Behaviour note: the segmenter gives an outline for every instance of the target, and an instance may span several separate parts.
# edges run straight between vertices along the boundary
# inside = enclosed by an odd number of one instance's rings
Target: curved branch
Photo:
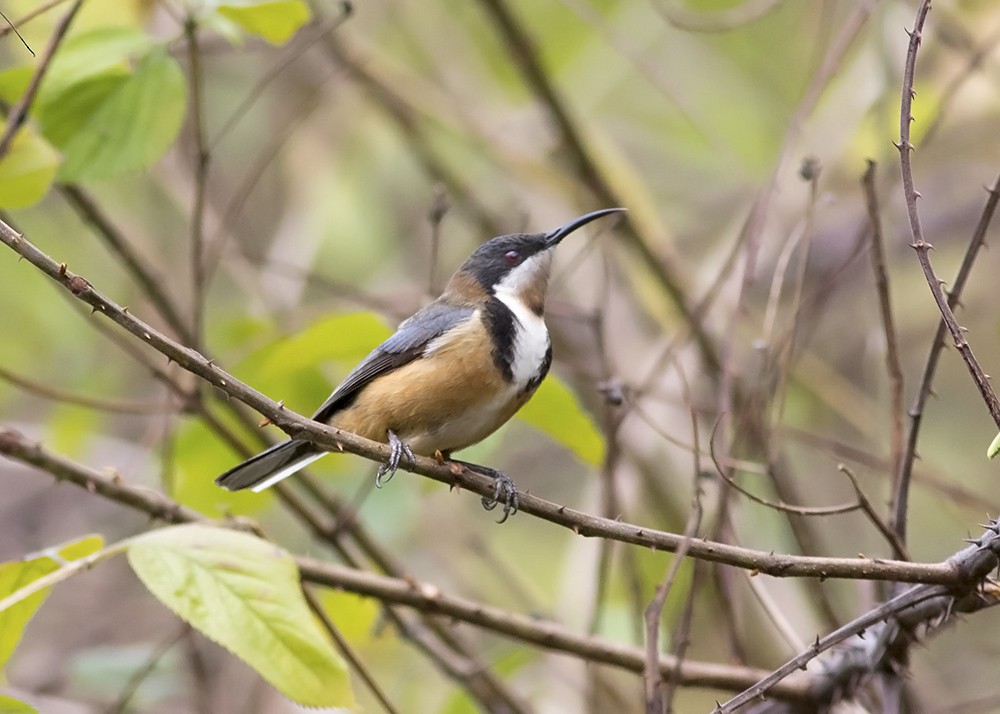
[[[931,5],[931,0],[923,0],[919,7],[912,31],[909,32],[910,40],[905,64],[900,111],[900,140],[897,146],[900,156],[901,174],[908,219],[913,241],[911,246],[915,251],[932,295],[944,322],[976,385],[995,424],[1000,428],[1000,401],[974,355],[965,334],[965,330],[959,325],[945,295],[941,282],[935,274],[928,255],[933,246],[925,240],[917,206],[919,195],[914,186],[911,158],[913,146],[910,140],[910,125],[913,120],[912,105],[915,94],[913,90],[916,58],[921,41],[923,28]]]
[[[444,615],[525,642],[638,673],[643,671],[645,655],[642,649],[616,643],[597,637],[576,634],[557,623],[514,613],[486,604],[442,593],[437,587],[408,578],[390,577],[300,556],[295,556],[302,580],[375,598],[387,603],[405,605],[423,612]],[[60,480],[66,480],[88,491],[168,523],[208,521],[203,514],[180,504],[157,491],[129,485],[119,474],[95,470],[53,453],[14,430],[0,426],[0,453],[13,460],[34,466]],[[746,688],[767,674],[752,668],[686,660],[678,669],[675,658],[663,654],[658,661],[663,676],[677,677],[685,685],[713,687],[731,691]],[[776,696],[798,699],[805,697],[808,690],[807,678],[802,676],[773,691]],[[236,521],[229,526],[240,527],[247,524]]]
[[[606,538],[673,553],[686,546],[690,556],[780,577],[848,578],[950,584],[956,581],[957,573],[948,563],[932,564],[862,558],[833,558],[777,554],[708,541],[689,542],[683,536],[584,513],[526,494],[519,494],[520,511],[571,529],[579,535]],[[344,451],[383,463],[389,456],[389,445],[368,440],[312,420],[295,413],[238,380],[196,351],[173,341],[103,295],[84,278],[71,272],[0,221],[0,240],[82,301],[185,369],[257,411],[292,437],[308,440],[330,451]],[[413,463],[405,462],[401,468],[449,485],[471,490],[482,496],[492,496],[494,484],[491,478],[447,462],[442,464],[431,458],[418,457]]]

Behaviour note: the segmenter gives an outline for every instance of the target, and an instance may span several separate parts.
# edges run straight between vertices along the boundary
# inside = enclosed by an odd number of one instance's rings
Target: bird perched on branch
[[[476,443],[493,433],[527,402],[548,372],[551,361],[551,342],[543,317],[546,291],[554,249],[566,236],[594,220],[626,209],[612,208],[591,212],[547,233],[515,234],[496,237],[481,245],[452,276],[442,295],[399,325],[399,329],[353,369],[311,418],[333,427],[391,445],[390,457],[379,469],[375,484],[394,474],[404,456],[413,463],[414,455],[450,457],[451,453]],[[229,490],[262,490],[293,474],[327,453],[307,440],[291,439],[272,447],[223,473],[215,482]],[[487,510],[503,503],[503,520],[517,509],[517,492],[511,478],[499,471],[463,462],[455,462],[495,479],[493,496],[482,500]]]

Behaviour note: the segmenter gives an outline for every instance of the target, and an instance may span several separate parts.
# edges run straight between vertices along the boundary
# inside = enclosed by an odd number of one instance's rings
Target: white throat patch
[[[520,293],[528,286],[536,283],[541,278],[546,281],[552,257],[550,251],[543,251],[532,256],[519,266],[508,273],[494,288],[495,297],[509,308],[515,318],[515,340],[511,370],[514,384],[520,390],[538,375],[550,346],[550,338],[543,318],[530,310],[520,297]]]

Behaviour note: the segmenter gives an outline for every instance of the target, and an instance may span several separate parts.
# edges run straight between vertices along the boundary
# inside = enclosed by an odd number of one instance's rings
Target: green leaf
[[[124,27],[102,27],[70,38],[60,47],[43,81],[38,98],[40,104],[50,102],[73,86],[110,70],[124,73],[128,70],[127,59],[150,53],[154,45],[152,38],[140,31]]]
[[[355,707],[346,666],[315,621],[301,593],[298,571],[291,556],[278,546],[245,533],[203,525],[193,524],[160,529],[135,538],[127,551],[130,564],[147,588],[185,621],[244,660],[285,696],[306,707]]]
[[[25,125],[16,134],[8,152],[0,161],[0,208],[9,209],[25,208],[38,202],[45,196],[55,177],[61,158],[57,151],[29,125]]]
[[[246,2],[228,2],[219,6],[218,13],[242,27],[246,32],[260,37],[273,45],[281,45],[288,41],[310,18],[310,10],[306,3],[301,0],[275,0],[258,2],[252,1]]]
[[[541,385],[536,393],[517,414],[519,418],[550,436],[554,440],[569,449],[584,463],[595,465],[600,463],[603,457],[604,445],[602,436],[588,413],[583,410],[573,393],[556,376],[549,376]]]
[[[28,585],[41,577],[59,569],[64,562],[79,559],[100,550],[104,540],[99,536],[91,535],[68,543],[52,547],[19,561],[0,563],[0,600]],[[30,596],[0,613],[0,668],[8,661],[20,639],[27,624],[47,596],[48,591],[41,591]]]
[[[0,694],[0,714],[38,714],[38,710],[24,702],[2,694]]]
[[[987,450],[988,459],[992,459],[996,457],[1000,451],[1000,433],[998,433],[989,446]]]
[[[20,66],[9,68],[0,72],[0,98],[10,104],[14,104],[26,90],[33,74],[33,67],[28,65]]]
[[[270,490],[259,494],[249,491],[229,492],[214,483],[214,477],[243,460],[201,420],[192,420],[185,422],[177,437],[173,478],[169,485],[169,495],[184,505],[211,516],[224,517],[228,515],[253,515],[270,506],[274,497]],[[217,417],[232,428],[237,427],[228,416],[220,413]]]
[[[59,48],[43,79],[35,105],[36,110],[57,98],[74,85],[108,73],[128,74],[127,58],[147,53],[153,48],[153,40],[147,35],[137,30],[121,27],[105,27],[68,38]],[[27,88],[35,69],[34,63],[13,67],[0,72],[0,97],[10,103],[16,102]]]
[[[71,86],[59,98],[48,103],[45,115],[38,117],[43,125],[64,127],[68,124],[78,126],[77,131],[69,136],[63,146],[65,161],[59,172],[59,179],[66,181],[107,179],[148,167],[161,157],[172,144],[182,125],[186,103],[186,93],[183,73],[176,61],[160,49],[147,54],[140,62],[133,74],[117,84],[100,84],[97,88],[90,82]],[[93,111],[87,116],[79,116],[80,105],[93,106]],[[83,92],[85,97],[72,97],[73,92]],[[100,95],[100,101],[95,104],[95,95]]]
[[[110,70],[104,73],[92,76],[74,85],[70,89],[47,102],[40,102],[36,113],[40,128],[45,137],[57,147],[64,147],[83,129],[87,117],[91,117],[128,81],[130,74],[123,70]]]
[[[292,336],[278,340],[262,350],[247,361],[257,380],[269,381],[280,375],[313,368],[324,362],[336,360],[350,361],[351,368],[392,333],[378,314],[367,312],[336,315],[319,320]]]

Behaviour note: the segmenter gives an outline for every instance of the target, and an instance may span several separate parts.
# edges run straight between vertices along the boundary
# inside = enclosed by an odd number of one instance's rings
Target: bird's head
[[[449,284],[449,290],[463,295],[478,294],[487,296],[502,293],[511,295],[521,300],[537,314],[541,314],[544,306],[544,300],[554,248],[568,235],[588,223],[606,215],[627,210],[623,208],[610,208],[589,213],[547,233],[520,233],[495,237],[479,246],[453,276]]]

